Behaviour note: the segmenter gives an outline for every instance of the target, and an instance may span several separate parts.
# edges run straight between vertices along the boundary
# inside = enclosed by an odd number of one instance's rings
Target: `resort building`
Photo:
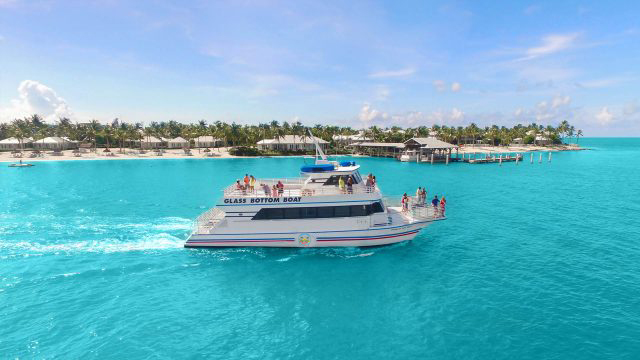
[[[33,142],[33,148],[40,150],[62,150],[73,149],[78,148],[78,142],[70,140],[61,137],[57,137],[47,137]]]
[[[141,147],[145,149],[159,148],[163,146],[163,141],[160,139],[156,137],[152,136],[145,136],[140,140],[141,144]]]
[[[458,148],[457,146],[440,140],[434,137],[428,137],[426,138],[412,138],[404,142],[405,149],[404,153],[409,156],[410,161],[414,159],[418,162],[425,162],[433,160],[435,162],[442,162],[447,161],[447,158],[451,159],[452,150]]]
[[[391,157],[396,158],[400,156],[403,150],[405,145],[402,143],[389,143],[367,142],[357,143],[353,145],[357,152],[361,154],[366,155],[382,157]]]
[[[194,139],[195,145],[196,147],[201,148],[205,148],[214,147],[222,145],[222,140],[217,138],[215,138],[212,136],[200,136]]]
[[[167,141],[168,147],[169,148],[177,149],[180,148],[185,148],[189,147],[190,143],[189,141],[181,137],[177,137]]]
[[[262,150],[285,151],[312,151],[315,149],[314,140],[318,142],[319,146],[325,151],[328,147],[329,143],[322,139],[315,137],[292,135],[286,135],[273,139],[265,139],[257,142],[258,149]]]
[[[332,138],[333,141],[342,145],[346,146],[351,145],[356,143],[369,142],[373,140],[372,138],[369,138],[364,135],[364,132],[361,132],[355,135],[334,135]]]
[[[29,138],[22,139],[22,145],[20,141],[20,140],[14,137],[10,137],[2,140],[0,140],[0,150],[20,150],[29,147],[31,147],[32,140],[33,139]]]

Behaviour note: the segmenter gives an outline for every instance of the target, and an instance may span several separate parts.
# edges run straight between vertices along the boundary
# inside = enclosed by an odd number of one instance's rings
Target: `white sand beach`
[[[245,156],[234,156],[229,153],[230,147],[210,148],[208,153],[203,149],[191,149],[190,154],[181,149],[162,149],[160,153],[153,150],[147,150],[141,153],[140,149],[118,148],[112,149],[106,153],[103,148],[98,148],[97,151],[85,150],[79,153],[72,150],[64,150],[55,155],[53,151],[42,151],[40,156],[33,156],[34,150],[28,149],[23,151],[21,158],[9,151],[0,152],[0,162],[16,162],[20,160],[24,162],[57,161],[90,160],[117,160],[140,159],[190,159],[245,158]],[[460,146],[459,154],[487,154],[539,152],[573,151],[586,149],[573,144],[560,146],[538,146],[530,145],[508,146],[489,146],[485,145],[469,146]],[[345,155],[348,156],[361,157],[366,155],[355,155]]]

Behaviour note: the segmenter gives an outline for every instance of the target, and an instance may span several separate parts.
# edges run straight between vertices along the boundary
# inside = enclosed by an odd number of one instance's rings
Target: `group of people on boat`
[[[242,182],[238,179],[236,182],[236,189],[242,191],[243,194],[252,193],[256,193],[256,185],[258,182],[256,178],[252,175],[246,174]],[[280,180],[270,188],[268,184],[260,183],[260,186],[266,196],[277,197],[283,195],[284,191],[284,185]]]
[[[435,195],[431,202],[434,212],[435,217],[441,216],[445,216],[446,199],[443,195],[439,200],[437,195]],[[426,199],[427,195],[426,188],[418,187],[415,198],[417,202],[412,206],[422,206],[422,207],[426,206]],[[412,200],[406,193],[404,193],[401,200],[403,212],[408,212],[410,208]]]

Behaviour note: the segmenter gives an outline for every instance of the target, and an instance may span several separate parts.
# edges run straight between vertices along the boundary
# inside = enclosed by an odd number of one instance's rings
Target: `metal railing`
[[[362,184],[356,184],[350,188],[346,187],[342,189],[337,186],[305,186],[304,179],[257,179],[253,190],[249,189],[239,189],[237,184],[233,184],[224,189],[223,193],[225,197],[273,197],[274,193],[272,187],[280,181],[283,185],[283,189],[276,191],[276,197],[320,196],[364,194],[376,193],[380,191],[377,186],[366,186]]]
[[[223,211],[218,208],[212,208],[199,216],[194,222],[194,226],[193,233],[203,234],[204,233],[210,233],[210,230],[216,227],[224,219],[225,215]]]
[[[402,213],[414,220],[432,220],[445,218],[445,212],[440,205],[434,207],[427,198],[423,204],[422,200],[414,196],[407,197],[409,198],[408,206],[405,208],[402,203],[402,196],[394,196],[392,197],[384,197],[383,200],[385,207],[390,208],[388,207],[400,208]]]

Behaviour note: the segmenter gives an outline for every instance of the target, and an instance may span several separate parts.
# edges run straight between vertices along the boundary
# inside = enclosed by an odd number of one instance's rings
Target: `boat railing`
[[[214,228],[224,219],[225,215],[223,211],[218,208],[213,208],[201,214],[195,221],[194,224],[194,233],[200,233],[198,234],[206,233],[210,233],[210,230]]]
[[[272,187],[280,181],[283,185],[283,189],[277,192],[277,196],[289,197],[310,196],[326,196],[345,195],[364,194],[379,193],[378,186],[366,186],[362,184],[356,184],[350,190],[348,187],[342,188],[335,186],[305,186],[304,180],[293,179],[290,181],[285,181],[282,179],[257,179],[253,190],[250,189],[238,188],[237,184],[233,184],[224,189],[224,197],[273,197]]]
[[[385,207],[400,208],[400,211],[409,217],[414,220],[430,220],[445,219],[445,213],[440,205],[434,207],[428,200],[424,202],[419,198],[414,196],[409,196],[408,206],[404,208],[402,201],[402,196],[391,196],[387,197],[383,197],[383,202]]]

